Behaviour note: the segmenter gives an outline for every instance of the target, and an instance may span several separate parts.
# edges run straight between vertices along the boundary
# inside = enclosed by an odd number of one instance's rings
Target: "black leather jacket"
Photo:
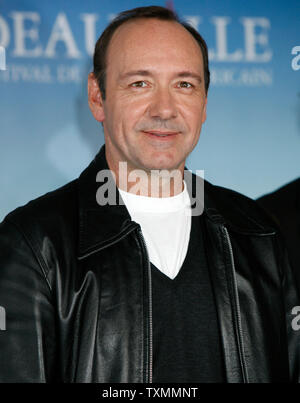
[[[152,382],[152,338],[151,275],[149,262],[140,226],[131,220],[125,206],[98,206],[95,195],[97,188],[96,175],[99,170],[108,169],[103,146],[96,158],[78,179],[55,191],[47,194],[10,213],[0,225],[0,304],[6,311],[6,327],[0,331],[0,382]],[[292,329],[292,320],[298,319],[292,313],[293,307],[300,305],[297,292],[276,231],[255,202],[235,192],[205,183],[205,206],[204,211],[205,239],[217,308],[227,382],[261,382],[298,381],[298,360],[299,331]]]

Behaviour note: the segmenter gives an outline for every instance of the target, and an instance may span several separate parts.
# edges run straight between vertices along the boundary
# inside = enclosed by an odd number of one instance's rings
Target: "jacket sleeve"
[[[4,220],[0,225],[0,358],[0,383],[7,382],[49,382],[54,380],[56,350],[55,321],[54,308],[50,286],[47,281],[47,272],[41,257],[36,253],[30,240],[22,234],[16,226],[8,220]]]

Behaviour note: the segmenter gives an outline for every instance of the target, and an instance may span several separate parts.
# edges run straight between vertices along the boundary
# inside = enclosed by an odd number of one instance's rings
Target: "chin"
[[[161,161],[157,162],[151,161],[152,162],[143,166],[148,170],[174,170],[179,168],[179,163],[176,164],[173,162],[168,161],[162,162]]]
[[[153,167],[152,169],[175,169],[179,167],[180,163],[182,160],[177,157],[179,156],[175,156],[174,153],[157,153],[155,156],[155,154],[151,156],[151,159],[149,159],[149,164],[146,165]]]

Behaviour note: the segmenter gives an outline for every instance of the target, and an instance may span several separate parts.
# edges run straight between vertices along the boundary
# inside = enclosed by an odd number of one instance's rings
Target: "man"
[[[121,14],[106,29],[96,44],[94,59],[94,71],[89,77],[88,87],[90,108],[96,120],[103,124],[105,143],[96,158],[77,180],[18,209],[7,216],[0,228],[0,304],[6,311],[6,329],[0,333],[0,381],[49,382],[270,382],[297,380],[298,332],[291,322],[297,319],[291,310],[299,304],[297,292],[292,286],[289,269],[276,232],[267,218],[253,201],[232,191],[205,183],[204,210],[193,208],[202,204],[202,193],[198,189],[199,177],[184,175],[186,158],[196,145],[205,119],[209,76],[206,44],[197,31],[179,21],[170,10],[154,6],[130,10]],[[110,194],[116,194],[116,204]],[[175,177],[166,174],[175,171]]]
[[[293,267],[298,284],[300,284],[300,251],[299,247],[300,243],[300,178],[298,178],[277,190],[258,199],[258,202],[268,211],[269,211],[279,226],[285,239],[290,260],[292,267]]]

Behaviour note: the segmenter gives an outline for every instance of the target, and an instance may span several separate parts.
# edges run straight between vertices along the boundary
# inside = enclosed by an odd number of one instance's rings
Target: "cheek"
[[[196,107],[194,103],[193,105],[189,105],[184,109],[183,114],[185,122],[189,129],[192,133],[196,131],[198,131],[206,117],[205,110],[203,109],[203,105],[197,106]]]
[[[128,110],[130,110],[132,114],[139,114],[144,112],[148,107],[151,102],[151,95],[149,94],[137,94],[132,96],[128,97],[124,100],[124,104]]]
[[[122,103],[122,108],[119,116],[121,116],[123,127],[130,128],[134,129],[139,122],[147,116],[148,104],[146,97],[137,97],[133,99],[128,99]]]
[[[143,115],[145,110],[141,104],[135,100],[126,99],[119,99],[113,102],[110,108],[108,106],[108,115],[106,115],[107,122],[110,129],[111,135],[119,139],[120,142],[123,137],[123,141],[127,141],[125,139],[130,137],[133,132],[136,125],[141,119]]]
[[[197,105],[193,107],[193,111],[192,112],[194,117],[194,121],[199,123],[199,125],[203,125],[202,124],[206,117],[206,104],[203,102],[199,103],[194,105]]]
[[[121,97],[112,104],[113,109],[117,112],[118,116],[121,116],[125,118],[131,116],[139,115],[139,114],[144,112],[147,108],[148,102],[149,104],[147,97],[143,96],[139,96],[137,95],[135,96],[125,96]]]

